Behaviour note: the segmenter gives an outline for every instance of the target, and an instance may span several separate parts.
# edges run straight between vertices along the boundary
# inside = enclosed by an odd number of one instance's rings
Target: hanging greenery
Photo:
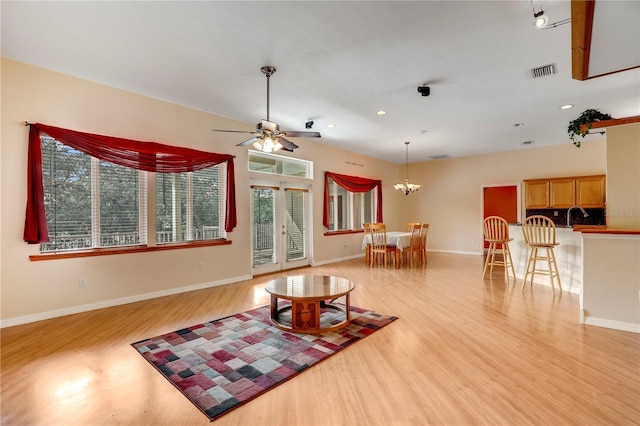
[[[568,128],[568,134],[574,145],[579,148],[581,145],[581,139],[577,138],[582,138],[587,135],[592,127],[592,123],[612,119],[612,118],[609,114],[603,113],[596,109],[588,109],[582,112],[578,118],[570,122]]]

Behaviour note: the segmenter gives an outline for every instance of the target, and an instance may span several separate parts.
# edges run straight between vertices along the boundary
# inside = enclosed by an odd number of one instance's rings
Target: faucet
[[[584,217],[588,217],[588,213],[582,207],[578,206],[572,206],[572,207],[568,209],[567,216],[567,227],[570,227],[571,214],[571,210],[575,208],[576,208],[580,209],[584,216]]]

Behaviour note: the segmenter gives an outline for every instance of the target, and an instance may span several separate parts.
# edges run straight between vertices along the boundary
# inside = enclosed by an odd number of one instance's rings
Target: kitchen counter
[[[586,324],[631,332],[640,333],[640,230],[636,229],[589,229],[577,230],[576,234],[581,235],[582,244],[583,274],[583,282],[580,300],[580,322]]]
[[[582,287],[583,264],[582,257],[582,240],[580,232],[574,232],[574,229],[570,227],[556,227],[556,239],[559,245],[554,248],[562,289],[573,293],[580,294]],[[509,245],[511,251],[516,277],[521,280],[524,278],[525,270],[528,258],[528,247],[525,243],[521,225],[515,225],[513,224],[509,226],[510,238],[513,238]],[[534,284],[550,286],[548,276],[535,274],[534,279]]]
[[[630,332],[640,333],[640,229],[614,229],[603,226],[556,227],[557,245],[554,250],[559,271],[562,289],[580,295],[580,323]],[[524,241],[521,225],[513,225],[508,226],[512,240],[510,246],[517,278],[523,280],[528,254],[528,247]],[[534,284],[549,286],[549,278],[545,276],[535,276]]]

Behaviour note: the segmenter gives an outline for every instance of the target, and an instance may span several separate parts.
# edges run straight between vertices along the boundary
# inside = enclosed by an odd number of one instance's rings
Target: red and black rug
[[[374,312],[351,306],[351,323],[340,331],[315,335],[295,334],[282,331],[272,326],[269,317],[270,308],[266,306],[134,343],[131,345],[212,421],[216,418],[286,381],[303,371],[394,321],[398,317],[381,315]],[[328,311],[322,313],[321,322],[328,324],[341,321],[336,312]]]

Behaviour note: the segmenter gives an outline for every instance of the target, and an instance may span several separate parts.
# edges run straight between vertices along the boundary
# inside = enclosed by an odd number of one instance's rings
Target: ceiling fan
[[[271,76],[276,72],[276,68],[271,66],[265,66],[260,69],[267,76],[267,113],[266,118],[256,125],[255,131],[247,131],[229,130],[213,129],[212,131],[222,132],[243,133],[247,133],[254,136],[236,145],[239,146],[244,146],[252,144],[257,149],[264,152],[273,152],[281,149],[290,152],[299,147],[284,137],[321,137],[320,132],[304,131],[280,131],[278,123],[269,121],[269,81]]]

